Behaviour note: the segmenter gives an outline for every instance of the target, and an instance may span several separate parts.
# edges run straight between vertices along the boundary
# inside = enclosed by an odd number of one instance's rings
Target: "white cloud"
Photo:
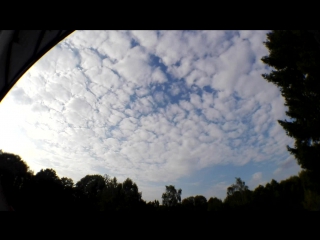
[[[149,50],[148,51],[152,52],[152,51],[156,46],[158,43],[158,39],[156,31],[132,31],[132,33],[135,39],[139,42],[141,46],[145,47]]]
[[[83,69],[89,69],[94,68],[101,67],[102,62],[100,57],[93,51],[90,49],[84,49],[81,51],[79,51],[80,59],[81,59],[81,63],[80,64]]]
[[[190,96],[190,103],[193,104],[194,107],[200,109],[201,109],[202,104],[201,101],[200,97],[196,94],[191,93]]]
[[[259,59],[268,52],[262,45],[266,31],[251,31],[245,32],[219,31],[77,31],[42,58],[17,84],[8,97],[8,104],[18,108],[17,112],[11,114],[16,120],[11,125],[10,129],[19,128],[23,129],[23,134],[15,130],[15,134],[33,150],[27,150],[22,145],[10,148],[14,141],[10,140],[10,144],[0,142],[5,147],[24,154],[25,158],[34,158],[28,162],[37,168],[55,166],[58,172],[73,177],[77,180],[84,175],[105,170],[111,175],[127,177],[144,184],[144,189],[150,189],[148,182],[162,182],[177,181],[194,173],[200,169],[225,164],[240,166],[253,162],[280,161],[286,153],[285,145],[293,143],[275,120],[285,118],[283,100],[276,87],[262,79],[261,74],[267,71]],[[227,183],[222,181],[205,194],[222,198],[225,194]],[[262,180],[262,172],[256,172],[252,178],[253,184]],[[285,167],[279,166],[274,175],[282,175]],[[215,90],[211,93],[204,91],[205,86],[211,86]],[[160,59],[162,66],[154,63],[153,59]],[[154,195],[149,194],[150,200],[155,199]],[[8,117],[2,126],[9,123]],[[0,131],[10,133],[2,127]],[[132,41],[138,42],[133,48]]]
[[[220,182],[212,185],[214,186],[208,189],[210,190],[207,190],[204,196],[208,199],[207,200],[211,197],[216,197],[222,200],[226,197],[227,188],[232,184],[228,184],[224,181],[222,182]]]
[[[283,161],[279,162],[278,164],[279,166],[273,173],[275,177],[284,179],[292,175],[292,172],[296,172],[298,168],[299,172],[301,170],[299,166],[298,166],[296,161],[297,161],[293,156],[289,156],[288,158]]]
[[[160,68],[161,67],[157,67],[153,72],[151,78],[152,78],[152,82],[155,83],[160,83],[160,84],[165,82],[167,81],[167,77],[166,76]]]
[[[181,91],[178,85],[176,85],[172,84],[170,87],[170,91],[171,95],[175,96],[179,94]]]
[[[100,53],[107,55],[113,60],[118,61],[124,58],[128,51],[129,51],[131,44],[131,40],[129,36],[127,35],[125,31],[107,31],[107,40],[106,40],[102,43],[98,49]]]
[[[150,83],[150,79],[152,74],[152,70],[150,65],[148,64],[149,58],[148,54],[141,48],[141,47],[137,46],[126,52],[126,57],[124,58],[114,65],[114,69],[124,78],[128,81],[134,83],[135,85],[142,86],[148,85]]]
[[[257,172],[253,174],[252,177],[248,183],[249,189],[253,190],[259,185],[263,185],[267,182],[262,178],[263,173],[261,172]]]

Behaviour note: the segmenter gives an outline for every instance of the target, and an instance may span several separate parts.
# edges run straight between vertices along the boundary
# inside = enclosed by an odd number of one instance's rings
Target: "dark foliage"
[[[240,178],[236,178],[236,182],[227,188],[227,196],[223,201],[215,197],[211,197],[208,201],[204,196],[198,195],[185,198],[181,201],[182,189],[176,189],[173,185],[167,186],[162,196],[162,205],[156,200],[146,203],[142,198],[142,194],[139,190],[137,184],[128,178],[120,184],[115,177],[97,175],[87,175],[75,184],[72,179],[64,177],[60,178],[53,169],[43,169],[34,175],[25,162],[19,156],[4,152],[0,157],[0,179],[7,202],[17,211],[43,210],[48,211],[144,211],[153,212],[157,211],[164,212],[201,212],[257,210],[288,210],[292,211],[315,210],[320,211],[319,176],[314,175],[314,172],[306,170],[300,172],[299,176],[294,176],[280,182],[273,180],[264,186],[260,185],[252,192]]]
[[[294,147],[287,146],[288,151],[293,154],[302,168],[320,174],[320,67],[320,47],[318,36],[320,31],[297,30],[299,31],[289,30],[283,31],[277,30],[267,34],[267,40],[265,44],[269,51],[269,55],[262,58],[262,61],[273,69],[271,73],[262,75],[266,80],[278,86],[285,100],[285,104],[288,108],[286,114],[290,119],[289,121],[285,120],[278,120],[279,124],[284,128],[287,134],[295,140]]]

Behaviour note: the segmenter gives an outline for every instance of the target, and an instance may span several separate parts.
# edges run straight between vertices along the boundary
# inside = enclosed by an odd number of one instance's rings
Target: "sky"
[[[260,76],[273,70],[261,62],[261,57],[269,55],[264,43],[267,31],[75,31],[46,54],[24,74],[0,104],[0,150],[20,155],[35,173],[41,169],[53,168],[59,176],[72,178],[75,183],[88,174],[107,174],[121,182],[129,177],[137,184],[145,201],[160,200],[167,184],[182,189],[182,199],[190,196],[203,195],[208,199],[212,197],[226,198],[226,188],[235,182],[235,177],[239,177],[253,190],[260,184],[265,184],[273,179],[280,181],[297,174],[301,170],[293,156],[288,153],[286,145],[293,146],[294,140],[288,137],[277,121],[286,119],[284,101],[277,87]]]

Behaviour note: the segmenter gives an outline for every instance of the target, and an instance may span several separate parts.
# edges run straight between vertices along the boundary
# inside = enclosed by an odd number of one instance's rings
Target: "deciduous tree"
[[[167,186],[166,187],[166,191],[162,196],[162,203],[165,207],[166,206],[172,207],[170,206],[175,206],[179,203],[181,203],[181,196],[182,190],[180,189],[176,190],[175,186],[171,185]]]

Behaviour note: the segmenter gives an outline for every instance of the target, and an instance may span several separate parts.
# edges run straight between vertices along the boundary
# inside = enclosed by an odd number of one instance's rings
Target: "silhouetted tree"
[[[200,211],[207,211],[207,200],[204,196],[200,195],[194,196],[196,197],[191,196],[187,198],[183,199],[181,204],[185,210]]]
[[[124,205],[124,194],[122,188],[122,183],[118,183],[118,182],[116,177],[112,178],[105,174],[104,179],[106,185],[101,194],[99,202],[100,208],[100,210],[105,211],[114,211],[121,210],[123,205]]]
[[[216,198],[212,198],[212,196],[208,201],[208,211],[219,211],[223,210],[223,204],[222,200],[215,197]]]
[[[304,198],[303,205],[305,209],[313,211],[320,211],[320,183],[319,176],[318,176],[313,172],[308,170],[304,170],[299,173],[299,177],[301,180],[302,185],[304,190]]]
[[[54,169],[42,169],[35,175],[35,179],[39,181],[49,181],[61,184],[60,178],[59,177]]]
[[[193,196],[189,196],[191,197],[188,197],[182,200],[182,204],[181,202],[182,206],[186,209],[190,209],[189,210],[194,208],[195,202],[195,198]]]
[[[128,178],[122,183],[122,187],[124,198],[124,203],[125,201],[123,208],[126,209],[138,209],[142,199],[142,193],[138,191],[138,186],[129,178]]]
[[[74,183],[72,179],[71,178],[63,177],[61,179],[61,183],[64,187],[65,188],[72,188],[74,187]]]
[[[320,54],[319,43],[316,37],[315,32],[319,35],[319,31],[314,31],[300,30],[296,31],[292,30],[275,30],[267,34],[267,40],[265,44],[269,51],[269,55],[262,58],[262,61],[273,69],[271,73],[262,75],[266,80],[274,84],[280,88],[281,93],[285,100],[285,104],[288,108],[286,115],[291,118],[289,121],[285,120],[278,120],[279,124],[285,129],[287,135],[295,139],[294,147],[287,146],[288,151],[293,154],[302,168],[314,172],[318,175],[320,174],[320,77]]]
[[[194,206],[196,211],[207,211],[207,199],[205,197],[201,195],[198,195],[194,197]]]
[[[13,206],[14,209],[20,209],[20,201],[18,201],[22,198],[21,191],[26,183],[33,176],[33,172],[29,170],[28,165],[17,155],[11,153],[1,152],[0,157],[0,183],[2,187],[4,196],[9,205]]]
[[[232,208],[246,205],[250,199],[251,195],[251,191],[249,191],[248,186],[246,186],[244,181],[241,180],[241,178],[236,178],[236,182],[237,183],[233,184],[227,188],[227,196],[225,200],[224,201],[225,205]]]
[[[162,203],[164,206],[168,206],[170,207],[175,206],[179,203],[181,203],[181,196],[182,190],[180,189],[176,190],[174,186],[172,185],[168,185],[170,186],[166,186],[166,192],[162,194]]]
[[[129,199],[133,201],[137,201],[137,202],[141,200],[142,193],[138,191],[138,186],[129,178],[127,178],[122,184],[122,186],[125,196]]]
[[[320,195],[316,192],[309,189],[306,189],[304,193],[304,197],[303,206],[306,210],[313,211],[320,211]]]
[[[148,202],[148,205],[150,205],[154,207],[154,208],[158,208],[160,205],[159,201],[157,200],[155,200],[151,202]]]
[[[298,176],[293,176],[289,178],[280,182],[279,186],[280,190],[280,197],[282,208],[282,209],[287,210],[302,210],[303,208],[303,204],[302,204],[304,197],[304,191],[301,180]]]
[[[99,205],[98,207],[99,200],[106,185],[104,177],[100,175],[96,174],[92,175],[87,175],[79,181],[76,184],[76,188],[78,191],[78,195],[77,195],[80,202],[81,202],[80,205],[83,206],[84,210],[94,211],[99,210]]]
[[[26,163],[22,161],[19,156],[12,154],[0,154],[0,180],[6,186],[10,201],[16,210],[49,211],[68,211],[72,210],[83,211],[121,211],[136,210],[140,212],[145,210],[150,211],[172,211],[176,212],[187,211],[209,211],[232,210],[278,210],[300,211],[305,209],[320,211],[320,205],[319,182],[316,182],[317,178],[312,171],[306,170],[301,171],[298,176],[293,176],[279,183],[273,179],[264,186],[260,185],[252,192],[247,187],[245,183],[241,178],[236,178],[236,182],[227,188],[227,196],[223,202],[217,198],[210,198],[209,201],[202,195],[192,196],[184,199],[180,205],[182,189],[177,189],[171,185],[166,187],[166,191],[162,196],[163,206],[156,200],[147,204],[142,198],[142,193],[138,191],[138,186],[128,177],[123,183],[119,183],[116,178],[112,178],[107,175],[88,175],[83,178],[74,185],[72,179],[65,177],[59,178],[54,169],[42,169],[35,175],[29,169]]]
[[[100,192],[102,191],[106,184],[105,183],[104,178],[100,175],[97,174],[93,175],[87,175],[75,184],[78,189],[80,189],[87,195],[95,196]]]

